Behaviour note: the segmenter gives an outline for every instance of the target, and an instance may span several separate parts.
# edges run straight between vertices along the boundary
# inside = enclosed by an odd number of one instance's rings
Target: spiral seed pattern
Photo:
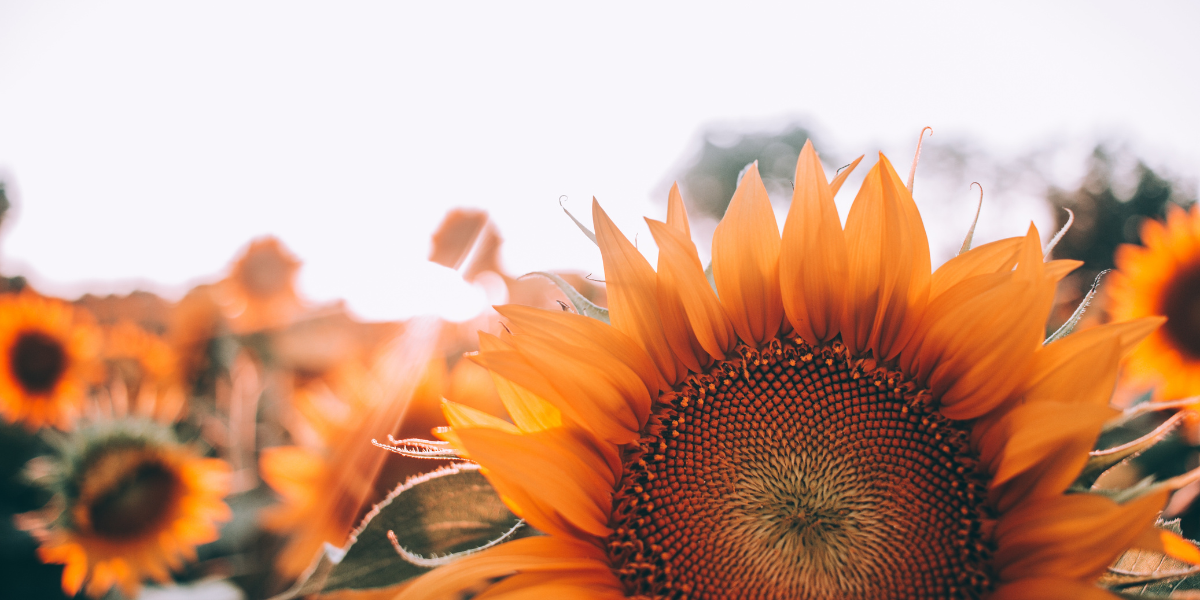
[[[637,445],[625,453],[625,472],[614,499],[608,554],[630,597],[644,598],[848,600],[852,599],[939,600],[980,598],[995,586],[986,533],[992,521],[983,503],[987,484],[969,444],[969,425],[941,417],[929,392],[865,359],[851,359],[838,341],[815,349],[798,340],[772,343],[759,351],[741,347],[739,357],[718,363],[661,397]]]

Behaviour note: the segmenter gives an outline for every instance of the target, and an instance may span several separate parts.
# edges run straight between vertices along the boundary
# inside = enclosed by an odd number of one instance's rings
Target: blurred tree
[[[790,124],[777,132],[738,132],[725,129],[710,128],[702,134],[703,145],[689,165],[678,177],[683,197],[695,214],[718,220],[722,218],[735,190],[739,175],[748,164],[758,160],[761,175],[770,193],[785,192],[790,197],[791,185],[800,151],[810,136],[809,130],[798,124]]]
[[[1164,218],[1169,203],[1174,202],[1183,206],[1189,206],[1196,199],[1188,198],[1183,186],[1162,176],[1137,159],[1130,181],[1122,182],[1117,167],[1119,155],[1104,146],[1097,146],[1090,157],[1087,175],[1079,188],[1072,191],[1051,188],[1047,198],[1052,207],[1074,211],[1075,222],[1054,250],[1054,257],[1084,261],[1083,269],[1093,276],[1100,271],[1112,268],[1114,251],[1121,243],[1138,243],[1141,223],[1146,218]],[[1065,210],[1055,210],[1056,226],[1060,229],[1069,218]]]

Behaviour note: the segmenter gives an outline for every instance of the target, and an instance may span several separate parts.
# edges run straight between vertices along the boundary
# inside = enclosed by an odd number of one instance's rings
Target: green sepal
[[[559,201],[560,207],[564,212],[585,235],[594,244],[598,246],[598,242],[595,233],[587,227],[562,205],[562,199],[561,196]]]
[[[293,589],[272,600],[285,600],[319,592],[377,589],[395,586],[439,566],[509,539],[538,534],[507,508],[474,463],[457,463],[411,478],[373,508],[350,538],[344,550],[328,545]]]
[[[586,316],[599,320],[610,325],[609,310],[593,303],[584,296],[560,276],[546,272],[531,272],[521,277],[536,276],[545,277],[557,286],[572,304],[577,313]]]
[[[1081,321],[1087,309],[1091,304],[1098,290],[1098,287],[1103,277],[1110,270],[1106,270],[1101,272],[1097,275],[1091,288],[1087,294],[1077,307],[1068,320],[1057,330],[1043,342],[1044,346],[1070,335]]]

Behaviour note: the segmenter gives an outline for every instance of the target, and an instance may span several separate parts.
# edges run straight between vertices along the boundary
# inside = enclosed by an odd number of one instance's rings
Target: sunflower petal
[[[844,285],[848,271],[845,240],[831,190],[816,152],[809,141],[804,145],[797,162],[793,200],[784,226],[779,262],[779,275],[783,306],[795,331],[810,344],[824,342],[837,335],[844,306]]]
[[[656,221],[646,220],[659,247],[659,269],[660,303],[678,302],[686,321],[675,326],[681,328],[686,327],[686,331],[674,331],[673,335],[679,338],[672,345],[682,344],[684,334],[690,347],[693,338],[707,356],[699,356],[698,361],[706,363],[707,357],[723,360],[736,341],[735,331],[718,298],[705,277],[694,244],[676,229]]]
[[[745,173],[722,220],[714,233],[712,252],[713,273],[719,297],[739,337],[749,345],[756,346],[775,336],[782,322],[783,310],[780,295],[778,264],[780,247],[779,229],[764,184],[754,163]]]
[[[1094,584],[1073,579],[1051,576],[1026,578],[1000,585],[988,598],[992,600],[1120,600],[1121,597]]]
[[[659,310],[657,276],[645,258],[616,227],[597,202],[593,199],[593,220],[596,230],[597,240],[603,259],[610,318],[614,327],[637,341],[650,356],[667,382],[675,383],[686,376],[686,369],[672,352],[664,331]]]
[[[395,600],[441,600],[458,597],[464,592],[501,577],[529,571],[570,573],[593,570],[596,564],[604,565],[594,546],[585,543],[566,540],[553,536],[538,536],[507,542],[461,559],[417,578],[397,596]]]
[[[501,495],[518,500],[514,511],[539,529],[554,531],[556,523],[536,523],[537,517],[524,510],[529,502],[537,505],[541,513],[555,513],[580,530],[599,537],[605,537],[611,533],[606,524],[611,507],[612,486],[596,466],[606,464],[602,457],[593,455],[580,445],[567,443],[567,438],[550,431],[527,434],[513,434],[487,428],[464,428],[454,430],[474,460],[484,468],[484,474]]]
[[[1002,582],[1025,578],[1054,576],[1077,579],[1095,579],[1124,551],[1136,541],[1141,531],[1152,526],[1170,494],[1166,489],[1140,497],[1121,506],[1102,496],[1090,494],[1075,494],[1053,497],[1040,502],[1022,504],[1000,517],[996,530],[997,549],[994,558]]]
[[[1117,413],[1104,405],[1081,405],[1065,402],[1043,402],[1021,405],[1008,413],[982,438],[980,454],[981,463],[992,473],[989,496],[999,512],[1007,511],[1019,502],[1025,502],[1061,494],[1080,474],[1105,422]]]
[[[910,194],[886,158],[880,153],[880,160],[867,175],[848,216],[845,231],[849,270],[846,311],[842,329],[843,339],[853,355],[871,349],[879,359],[889,359],[898,354],[915,332],[928,301],[931,270],[928,242],[920,216]]]
[[[1010,270],[1016,264],[1019,251],[1024,241],[1024,237],[1015,237],[1000,240],[979,246],[948,261],[938,268],[932,276],[930,294],[931,301],[954,285],[972,276]]]

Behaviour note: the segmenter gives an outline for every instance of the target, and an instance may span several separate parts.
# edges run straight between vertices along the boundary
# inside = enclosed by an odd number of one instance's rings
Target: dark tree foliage
[[[703,144],[696,157],[679,177],[678,182],[685,200],[694,213],[719,220],[723,216],[735,190],[739,175],[747,165],[757,160],[764,182],[770,191],[790,189],[800,151],[810,136],[809,130],[799,125],[792,124],[777,132],[740,133],[732,134],[722,130],[710,129],[703,134]]]
[[[1071,228],[1056,247],[1054,252],[1055,258],[1066,258],[1084,261],[1083,270],[1093,273],[1113,268],[1113,255],[1119,245],[1125,243],[1138,243],[1141,224],[1147,218],[1162,219],[1170,203],[1189,204],[1179,198],[1182,194],[1178,184],[1163,177],[1138,160],[1136,171],[1137,181],[1132,197],[1121,199],[1114,189],[1114,156],[1101,145],[1092,152],[1088,173],[1083,184],[1074,191],[1051,189],[1047,199],[1056,210],[1056,227],[1060,228],[1066,223],[1068,216],[1063,207],[1074,212],[1075,220]]]

